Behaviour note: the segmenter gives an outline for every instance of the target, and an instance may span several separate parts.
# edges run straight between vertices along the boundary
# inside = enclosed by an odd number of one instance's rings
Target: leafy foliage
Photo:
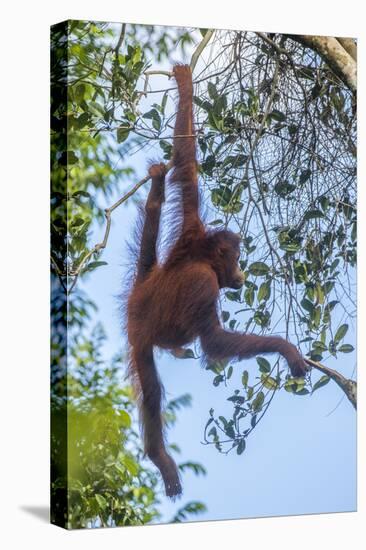
[[[57,384],[53,386],[52,407],[52,454],[53,468],[57,470],[60,463],[60,454],[67,452],[67,472],[53,479],[52,490],[56,496],[60,489],[67,487],[67,502],[68,512],[66,522],[67,528],[133,525],[143,525],[159,518],[158,508],[160,489],[160,477],[145,464],[140,434],[136,427],[136,409],[130,387],[121,385],[121,357],[115,357],[108,366],[102,358],[102,349],[106,336],[98,324],[89,337],[80,337],[70,346],[68,359],[67,384],[67,398],[61,398],[61,392]],[[167,404],[168,422],[173,425],[177,420],[176,411],[190,404],[190,395],[184,395]],[[190,515],[202,512],[205,508],[204,503],[186,503],[179,513],[181,519]],[[185,462],[179,465],[182,472],[189,470],[198,475],[205,475],[206,471],[200,463]],[[65,438],[64,425],[66,415],[68,430]]]

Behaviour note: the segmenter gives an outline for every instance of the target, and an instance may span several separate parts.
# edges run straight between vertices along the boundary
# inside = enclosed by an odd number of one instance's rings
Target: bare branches
[[[199,58],[210,39],[214,33],[214,30],[207,30],[207,31],[201,42],[198,45],[196,49],[193,53],[191,59],[190,66],[193,72]],[[157,74],[168,76],[169,78],[173,76],[173,74],[171,71],[155,70],[149,70],[144,72],[145,78],[144,89],[143,94],[148,94],[147,89],[150,76],[155,75],[159,75]],[[155,93],[158,91],[154,91]]]
[[[202,40],[199,44],[192,56],[190,65],[192,72],[193,73],[199,57],[208,43],[214,33],[214,30],[210,29],[211,30],[207,30]]]

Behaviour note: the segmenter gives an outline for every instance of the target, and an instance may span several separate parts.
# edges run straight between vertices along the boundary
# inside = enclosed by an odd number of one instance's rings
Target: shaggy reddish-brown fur
[[[147,200],[136,276],[128,302],[128,336],[130,347],[130,372],[140,392],[140,407],[146,453],[160,471],[163,478],[167,496],[174,497],[182,492],[176,463],[166,451],[161,413],[162,389],[154,361],[153,348],[177,349],[200,337],[202,348],[207,357],[216,360],[228,358],[242,359],[265,353],[279,353],[287,360],[293,376],[303,376],[307,368],[296,347],[280,337],[245,334],[224,330],[220,325],[216,307],[219,291],[222,287],[239,288],[243,285],[243,277],[238,265],[240,238],[228,230],[207,230],[199,217],[198,208],[198,185],[192,103],[193,90],[190,66],[178,65],[174,68],[174,75],[178,85],[179,99],[174,135],[172,184],[180,187],[183,217],[180,235],[162,266],[157,263],[156,245],[159,228],[161,206],[164,201],[165,173],[164,164],[156,164],[150,167],[149,173],[152,178],[151,189]]]

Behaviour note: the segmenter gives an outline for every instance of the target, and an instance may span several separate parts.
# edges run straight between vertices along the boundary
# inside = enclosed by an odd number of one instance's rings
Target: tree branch
[[[354,60],[355,61],[357,61],[357,45],[355,41],[351,38],[341,37],[336,37],[338,41],[347,52]]]
[[[357,383],[351,379],[347,379],[342,375],[338,372],[310,359],[304,358],[305,362],[310,366],[322,372],[331,378],[343,391],[356,410],[357,408]]]
[[[190,65],[192,72],[193,73],[199,57],[211,38],[214,33],[214,30],[210,29],[205,34],[202,40],[199,44],[192,56],[191,59]]]
[[[307,46],[320,55],[330,68],[352,92],[357,92],[357,65],[355,60],[353,57],[337,38],[333,37],[305,35],[289,35],[289,37],[303,45]],[[349,49],[349,44],[347,41],[347,46]]]
[[[115,54],[117,58],[118,57],[120,48],[123,42],[125,35],[126,25],[127,24],[123,23],[121,28],[121,32],[116,46],[114,52],[115,50]]]

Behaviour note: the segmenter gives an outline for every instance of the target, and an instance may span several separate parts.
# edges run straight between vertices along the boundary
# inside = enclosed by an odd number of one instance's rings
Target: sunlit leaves
[[[178,510],[174,516],[171,521],[174,523],[178,523],[180,522],[187,521],[192,514],[196,515],[205,512],[207,509],[205,505],[201,502],[194,501],[190,501],[183,506]]]
[[[107,500],[101,495],[96,493],[95,498],[99,507],[103,510],[105,510],[106,509],[108,505]]]
[[[305,387],[306,382],[304,378],[288,378],[284,385],[284,389],[289,392],[294,394],[303,395],[309,393],[307,389]],[[305,391],[306,389],[306,393],[302,393]]]
[[[273,377],[262,374],[261,379],[263,386],[267,389],[272,390],[276,390],[278,387],[278,383]]]
[[[89,112],[90,112],[97,117],[104,117],[104,113],[105,111],[102,105],[95,101],[89,101],[88,104],[88,108]]]

